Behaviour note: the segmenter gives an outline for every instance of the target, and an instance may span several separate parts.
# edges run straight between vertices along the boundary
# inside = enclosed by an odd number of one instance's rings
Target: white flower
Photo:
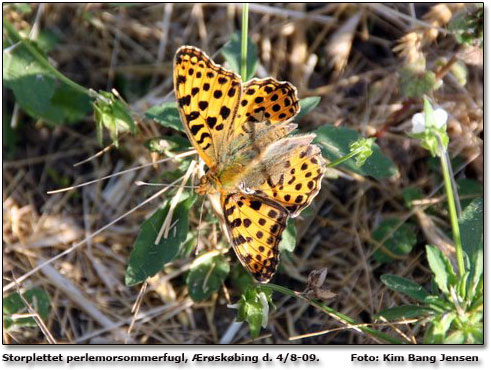
[[[435,119],[435,126],[438,128],[442,128],[446,123],[448,118],[448,114],[445,110],[441,108],[437,108],[434,112],[433,114]]]
[[[413,115],[412,120],[412,128],[411,132],[414,134],[424,133],[425,129],[425,123],[424,114],[422,113],[417,113]]]
[[[426,130],[425,118],[424,113],[415,113],[412,118],[412,128],[411,133],[416,134],[422,133]],[[445,110],[441,108],[437,108],[437,109],[433,111],[433,115],[436,128],[440,129],[445,126],[448,118],[448,114]]]

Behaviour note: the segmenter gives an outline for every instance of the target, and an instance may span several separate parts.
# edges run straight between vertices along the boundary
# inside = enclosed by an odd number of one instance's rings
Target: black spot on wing
[[[231,112],[229,108],[225,106],[222,106],[220,112],[220,114],[224,120],[228,118],[227,117],[230,115],[230,111]]]
[[[217,121],[217,118],[215,117],[207,117],[206,121],[210,129],[212,129],[215,125]]]
[[[254,200],[250,202],[250,207],[253,209],[258,211],[261,207],[262,203],[260,202],[262,201]]]
[[[194,136],[195,135],[205,126],[201,124],[197,124],[199,125],[194,125],[190,127],[191,132]]]

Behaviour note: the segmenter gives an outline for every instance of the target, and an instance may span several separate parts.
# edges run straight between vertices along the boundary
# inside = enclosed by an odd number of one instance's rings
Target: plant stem
[[[66,84],[78,91],[91,97],[93,97],[89,90],[82,86],[76,83],[65,76],[50,64],[48,60],[27,40],[21,37],[17,31],[7,20],[3,19],[3,25],[14,38],[18,42],[25,46],[31,55],[37,62],[50,71],[53,75]]]
[[[453,239],[455,244],[456,252],[456,256],[459,273],[461,277],[465,274],[465,269],[462,245],[456,207],[454,194],[452,185],[452,181],[450,177],[450,173],[448,165],[446,158],[445,150],[441,144],[441,140],[438,136],[439,141],[440,151],[439,155],[444,179],[445,188],[447,196],[450,220],[452,229]]]
[[[248,3],[243,3],[242,14],[242,23],[241,46],[241,76],[243,81],[247,81],[247,52],[248,30]]]
[[[441,79],[447,74],[458,59],[456,55],[454,55],[448,62],[435,73],[435,79],[437,80]]]
[[[274,284],[269,283],[265,284],[260,285],[266,287],[283,294],[295,298],[303,299],[311,305],[319,309],[340,322],[348,326],[348,328],[354,328],[383,341],[394,344],[404,344],[405,342],[377,330],[369,327],[364,324],[358,322],[350,317],[338,312],[317,300],[310,299],[300,294],[285,287]]]
[[[361,148],[359,148],[338,159],[336,161],[332,162],[327,165],[329,167],[334,167],[349,159],[350,158],[355,156],[361,152]]]

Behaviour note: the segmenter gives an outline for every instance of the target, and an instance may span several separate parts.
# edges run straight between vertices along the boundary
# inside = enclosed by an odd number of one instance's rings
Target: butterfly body
[[[200,178],[200,184],[196,192],[201,195],[208,194],[220,193],[225,194],[236,191],[238,190],[238,186],[239,176],[242,166],[236,166],[238,167],[233,167],[220,171],[216,168],[212,168],[207,171],[205,175]]]
[[[177,51],[174,66],[174,86],[180,114],[190,140],[209,169],[200,179],[199,194],[219,194],[221,207],[230,241],[241,263],[260,282],[268,282],[276,270],[279,259],[278,246],[288,218],[297,216],[311,201],[319,191],[325,166],[319,148],[311,143],[315,134],[288,136],[297,126],[288,122],[300,111],[295,88],[290,83],[278,81],[272,78],[256,79],[243,83],[238,75],[216,64],[202,50],[185,45]]]

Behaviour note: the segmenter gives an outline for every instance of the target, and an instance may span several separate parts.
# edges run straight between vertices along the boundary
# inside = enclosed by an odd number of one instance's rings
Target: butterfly
[[[229,239],[242,265],[260,282],[268,282],[276,271],[279,261],[279,243],[289,217],[295,217],[308,206],[319,191],[325,170],[325,161],[316,145],[311,144],[314,134],[288,136],[298,125],[290,122],[300,109],[295,87],[288,82],[280,82],[273,78],[255,79],[243,83],[239,75],[213,62],[203,51],[191,46],[183,46],[177,50],[174,61],[174,87],[179,113],[189,139],[209,170],[201,177],[197,193],[202,194],[218,193]]]

